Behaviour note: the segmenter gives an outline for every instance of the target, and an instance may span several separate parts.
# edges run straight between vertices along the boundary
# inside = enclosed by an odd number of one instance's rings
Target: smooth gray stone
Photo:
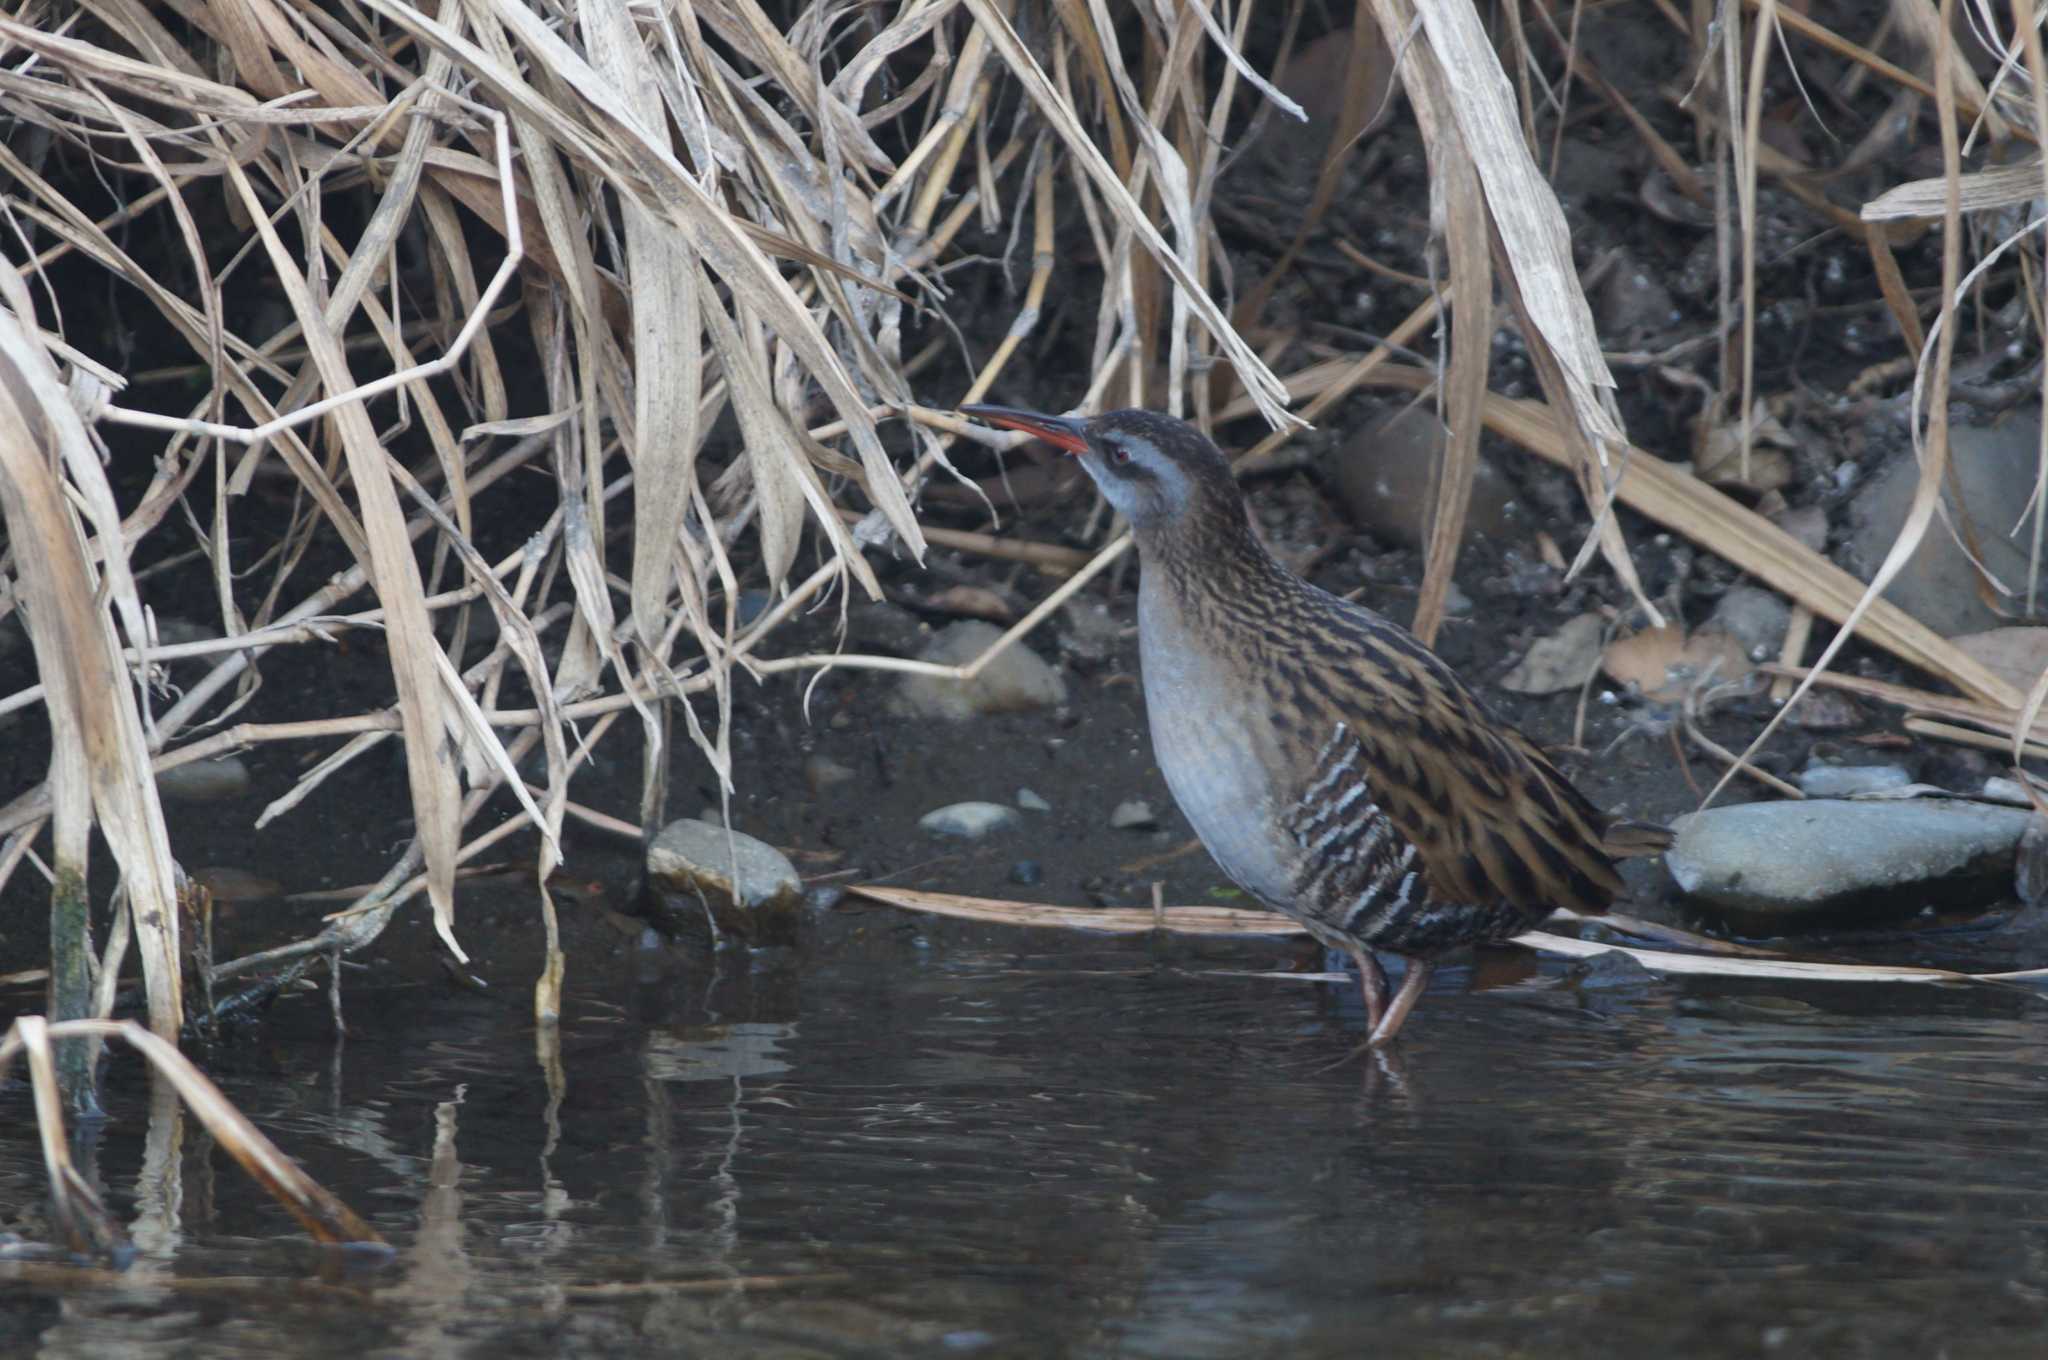
[[[1955,800],[1852,801],[1815,799],[1716,808],[1677,820],[1677,840],[1664,859],[1676,884],[1693,902],[1753,927],[1778,930],[1909,915],[1924,908],[1959,909],[1987,904],[2013,893],[2015,848],[2033,816],[2030,811]]]
[[[1960,487],[1962,508],[1978,528],[1976,545],[1990,573],[2023,598],[2030,571],[2030,535],[2024,531],[2008,536],[2014,520],[2033,495],[2041,427],[2040,407],[2030,404],[2015,408],[1986,426],[1958,426],[1950,431],[1950,467]],[[1976,569],[1945,522],[1931,523],[1916,551],[1885,592],[1885,598],[1946,637],[1988,629],[2012,622],[1978,597]],[[1849,501],[1848,567],[1867,579],[1886,558],[1908,514],[1921,471],[1901,432],[1895,451]]]
[[[730,934],[754,945],[788,943],[794,936],[804,889],[794,866],[779,850],[741,832],[732,832],[695,818],[669,823],[657,836],[646,853],[649,887],[670,896],[665,906],[679,925],[708,908],[721,933]]]
[[[198,761],[164,770],[155,776],[160,797],[170,802],[199,803],[223,801],[243,796],[250,789],[251,777],[247,764],[237,756],[227,756],[214,759]]]
[[[1021,639],[996,657],[971,682],[916,674],[905,675],[896,694],[895,707],[906,716],[965,721],[987,714],[1034,711],[1058,706],[1067,700],[1066,681]],[[972,662],[1002,635],[1002,630],[982,620],[963,620],[944,628],[921,653],[922,659],[948,666]]]

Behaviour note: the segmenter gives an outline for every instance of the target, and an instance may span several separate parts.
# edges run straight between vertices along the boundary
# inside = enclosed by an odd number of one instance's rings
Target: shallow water
[[[1256,941],[1159,948],[874,915],[797,959],[714,975],[678,954],[635,985],[631,965],[575,971],[555,1083],[518,993],[497,1000],[430,987],[351,990],[352,1038],[336,1046],[320,999],[281,1005],[263,1032],[203,1056],[224,1088],[260,1126],[390,1239],[387,1264],[342,1263],[318,1251],[188,1122],[171,1177],[143,1177],[149,1092],[131,1060],[114,1065],[96,1168],[145,1254],[123,1276],[0,1262],[0,1353],[92,1356],[693,1354],[758,1356],[1515,1354],[2033,1354],[2048,1313],[2048,1162],[2040,1154],[2048,1007],[2015,990],[1697,985],[1547,963],[1504,985],[1474,989],[1472,969],[1442,973],[1390,1062],[1353,1057],[1363,1020],[1347,989],[1229,972],[1283,967],[1289,955]],[[42,1175],[20,1084],[0,1094],[0,1212],[40,1213]]]

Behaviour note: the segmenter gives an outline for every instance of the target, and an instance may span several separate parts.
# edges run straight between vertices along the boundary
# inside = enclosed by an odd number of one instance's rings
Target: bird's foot
[[[1397,1035],[1408,1015],[1425,990],[1435,966],[1427,961],[1410,958],[1401,986],[1384,1015],[1375,1024],[1368,1042],[1369,1047],[1378,1048],[1390,1043]]]

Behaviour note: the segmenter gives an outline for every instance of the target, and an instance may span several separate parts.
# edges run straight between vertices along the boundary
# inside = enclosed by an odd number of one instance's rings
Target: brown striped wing
[[[1401,629],[1366,610],[1344,604],[1339,611],[1318,611],[1330,666],[1316,668],[1334,679],[1320,695],[1326,735],[1340,723],[1356,747],[1358,768],[1373,804],[1413,852],[1430,897],[1437,902],[1489,906],[1503,902],[1536,916],[1559,907],[1593,914],[1605,910],[1622,885],[1603,843],[1610,819],[1582,796],[1532,741],[1496,718],[1447,665]],[[1311,730],[1303,738],[1324,741],[1331,760],[1338,749]]]

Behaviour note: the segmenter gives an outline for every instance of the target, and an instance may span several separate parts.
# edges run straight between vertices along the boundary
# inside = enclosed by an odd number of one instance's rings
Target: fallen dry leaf
[[[1645,630],[1610,643],[1602,657],[1602,668],[1618,683],[1634,686],[1645,698],[1664,703],[1678,702],[1698,686],[1743,680],[1754,668],[1737,641],[1724,632],[1700,632],[1688,640],[1676,625]]]
[[[1697,432],[1694,471],[1701,480],[1722,488],[1739,487],[1758,493],[1781,489],[1793,481],[1793,466],[1787,451],[1797,446],[1793,437],[1760,400],[1753,408],[1748,476],[1744,477],[1741,453],[1742,429],[1739,421],[1730,421]]]
[[[2048,668],[2048,626],[2010,626],[1950,638],[1953,645],[2023,692],[2029,692]]]
[[[1542,695],[1577,689],[1599,672],[1605,621],[1599,613],[1587,612],[1570,619],[1553,634],[1538,640],[1500,682],[1501,687],[1515,693]]]
[[[997,592],[988,588],[965,585],[954,585],[929,597],[925,603],[928,608],[954,615],[982,619],[1001,624],[1013,623],[1017,616],[1015,608]]]
[[[1798,700],[1785,719],[1790,725],[1808,731],[1837,731],[1864,726],[1870,719],[1850,696],[1838,690],[1816,687]]]

